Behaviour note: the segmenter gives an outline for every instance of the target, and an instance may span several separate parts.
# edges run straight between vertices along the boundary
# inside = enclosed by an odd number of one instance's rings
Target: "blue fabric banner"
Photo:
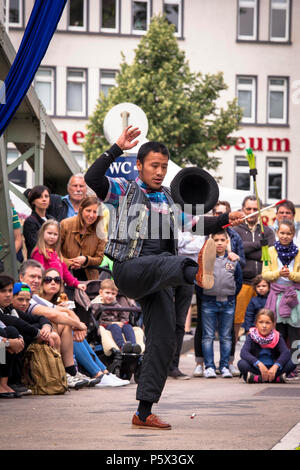
[[[36,72],[46,52],[65,6],[67,0],[36,0],[30,17],[20,46],[14,61],[5,80],[0,90],[0,138],[5,130],[27,92],[34,78]]]

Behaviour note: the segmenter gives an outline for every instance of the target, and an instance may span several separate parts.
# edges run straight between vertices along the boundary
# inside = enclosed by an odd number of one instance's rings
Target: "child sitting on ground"
[[[92,302],[92,304],[102,303],[102,311],[100,319],[100,325],[104,326],[109,331],[110,331],[115,342],[122,352],[139,354],[141,351],[141,347],[136,342],[135,334],[132,326],[129,322],[129,312],[124,311],[124,309],[118,311],[117,309],[122,307],[116,300],[118,290],[113,280],[109,279],[106,279],[101,282],[100,287],[99,294]],[[104,306],[115,307],[116,310],[111,309],[105,309]]]
[[[290,374],[296,367],[291,358],[291,354],[282,336],[275,328],[275,315],[273,311],[264,307],[258,312],[255,322],[255,327],[250,328],[246,341],[240,353],[241,359],[238,363],[238,367],[244,379],[248,383],[254,383],[271,382],[282,383],[286,382],[286,375]]]
[[[250,328],[255,326],[255,320],[256,316],[260,309],[264,308],[267,300],[270,288],[270,284],[267,280],[263,279],[262,275],[257,275],[254,279],[252,283],[254,289],[257,295],[251,299],[248,305],[245,316],[244,322],[241,326],[245,329],[245,333],[248,333]]]

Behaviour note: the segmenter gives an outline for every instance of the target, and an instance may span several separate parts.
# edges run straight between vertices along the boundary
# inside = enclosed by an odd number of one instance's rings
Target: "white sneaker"
[[[119,378],[119,377],[112,373],[109,373],[110,376],[118,383],[122,382],[122,385],[126,385],[130,384],[130,381],[128,380]]]
[[[112,378],[112,374],[103,374],[103,375],[100,382],[94,386],[98,388],[111,387],[119,387],[125,385],[121,379],[120,378],[117,382],[113,376]]]
[[[96,385],[96,384],[100,382],[100,378],[92,378],[85,375],[79,372],[78,371],[75,377],[76,377],[80,379],[85,380],[87,381],[87,385],[88,387],[92,387]]]
[[[203,375],[203,368],[201,364],[197,364],[193,373],[193,376],[196,377],[202,377]]]
[[[225,367],[224,366],[221,370],[221,374],[222,378],[231,378],[233,377],[229,369]]]
[[[240,376],[240,372],[238,368],[236,368],[233,364],[229,364],[229,370],[231,373],[233,377],[235,377]]]
[[[77,373],[75,376],[72,376],[66,372],[67,384],[69,388],[77,390],[88,385],[88,380],[81,378],[80,378]]]
[[[204,372],[204,377],[207,378],[216,378],[217,376],[215,371],[214,368],[210,368],[212,367],[205,369]]]

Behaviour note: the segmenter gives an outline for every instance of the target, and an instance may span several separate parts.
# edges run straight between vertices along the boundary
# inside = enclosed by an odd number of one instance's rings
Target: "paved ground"
[[[240,378],[224,379],[219,377],[215,379],[194,378],[186,381],[180,381],[169,378],[159,405],[155,405],[154,411],[173,425],[172,431],[149,431],[131,428],[131,418],[136,408],[135,391],[137,386],[133,383],[123,388],[89,389],[69,392],[63,396],[31,396],[11,401],[0,400],[1,430],[0,449],[20,449],[104,450],[184,450],[261,450],[271,449],[283,439],[280,449],[293,449],[300,443],[300,382],[285,384],[263,384],[247,385]],[[193,351],[181,355],[181,369],[187,373],[192,374],[194,367]],[[291,430],[293,439],[287,439]],[[195,418],[191,420],[192,413],[196,413]]]

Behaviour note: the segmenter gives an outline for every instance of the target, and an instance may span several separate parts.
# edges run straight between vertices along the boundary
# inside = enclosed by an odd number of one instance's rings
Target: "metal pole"
[[[0,242],[2,249],[0,252],[0,259],[3,260],[5,273],[10,274],[16,281],[18,273],[14,238],[12,220],[12,209],[9,195],[7,171],[6,154],[6,147],[3,135],[0,139],[0,215],[0,231],[1,237]]]

